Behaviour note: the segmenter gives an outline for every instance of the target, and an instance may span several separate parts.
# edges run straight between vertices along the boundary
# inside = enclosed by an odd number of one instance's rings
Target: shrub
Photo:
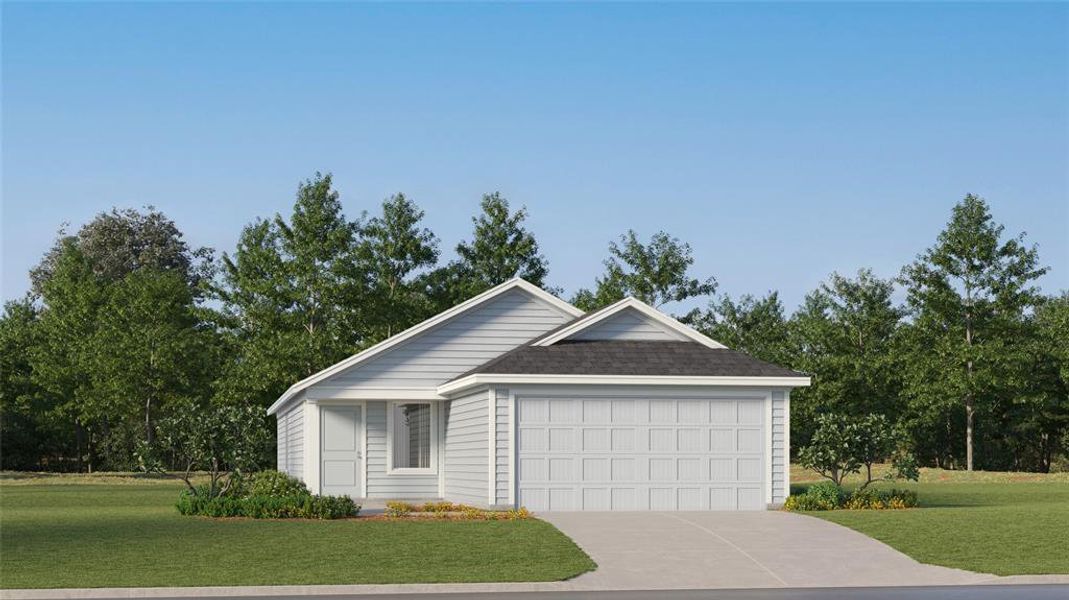
[[[243,495],[248,496],[268,496],[273,497],[306,496],[311,495],[305,484],[298,479],[287,474],[274,470],[267,470],[254,473],[242,481]]]
[[[911,490],[896,490],[882,491],[869,488],[860,488],[846,495],[839,491],[828,481],[811,487],[803,493],[791,495],[784,504],[784,509],[790,511],[809,511],[832,510],[840,508],[851,510],[879,510],[912,508],[918,505],[917,493]]]
[[[825,507],[824,510],[830,510],[839,507],[842,503],[844,497],[844,493],[840,487],[829,481],[825,481],[811,485],[806,491],[806,495],[811,498],[818,504]]]
[[[242,516],[259,519],[307,518],[312,519],[334,519],[356,516],[359,512],[360,506],[355,504],[352,499],[346,496],[314,496],[308,493],[284,496],[255,495],[242,497],[232,496],[218,496],[211,498],[205,495],[196,495],[184,490],[177,503],[179,514],[212,517],[235,517]]]

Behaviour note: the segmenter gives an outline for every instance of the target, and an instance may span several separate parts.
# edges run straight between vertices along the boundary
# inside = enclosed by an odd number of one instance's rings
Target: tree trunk
[[[973,455],[973,436],[974,404],[972,395],[971,394],[966,397],[966,412],[966,464],[967,471],[973,471],[974,462]]]
[[[146,442],[151,445],[155,442],[154,429],[152,426],[151,415],[152,400],[151,395],[145,400],[144,415],[144,422],[146,437]]]

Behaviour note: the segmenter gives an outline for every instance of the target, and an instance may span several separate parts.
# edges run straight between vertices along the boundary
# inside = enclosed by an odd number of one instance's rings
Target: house
[[[534,511],[611,510],[760,510],[783,502],[788,492],[789,405],[791,388],[809,385],[809,377],[731,350],[632,297],[588,314],[522,280],[515,278],[293,385],[267,411],[277,417],[279,469],[303,480],[313,492],[373,499],[436,498],[482,506],[525,507]]]

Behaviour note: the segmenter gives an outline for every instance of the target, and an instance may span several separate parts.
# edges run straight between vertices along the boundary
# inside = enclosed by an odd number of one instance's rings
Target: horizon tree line
[[[210,248],[191,248],[174,222],[152,207],[103,212],[72,234],[61,230],[54,245],[30,272],[31,291],[22,299],[6,302],[0,322],[0,462],[3,469],[81,471],[137,469],[141,446],[156,444],[159,424],[179,410],[232,406],[265,408],[292,383],[517,275],[560,296],[563,290],[548,287],[549,265],[526,221],[528,213],[495,192],[484,195],[469,238],[457,243],[455,260],[441,261],[441,240],[423,224],[424,211],[402,193],[383,200],[376,213],[347,217],[329,173],[300,182],[291,214],[257,218],[244,227],[236,247],[217,258]],[[983,199],[970,194],[954,206],[943,232],[893,279],[882,279],[863,267],[851,276],[833,273],[788,314],[774,289],[763,296],[719,294],[715,277],[696,273],[692,246],[662,231],[645,240],[632,230],[609,242],[604,271],[568,299],[579,308],[592,311],[630,295],[654,306],[683,303],[700,306],[676,317],[731,348],[813,375],[813,386],[792,393],[791,413],[793,448],[806,445],[821,414],[882,415],[908,432],[912,451],[923,465],[951,468],[1049,471],[1069,463],[1069,293],[1043,295],[1034,282],[1047,271],[1023,234],[1007,237]],[[905,291],[904,304],[893,300],[897,289]]]

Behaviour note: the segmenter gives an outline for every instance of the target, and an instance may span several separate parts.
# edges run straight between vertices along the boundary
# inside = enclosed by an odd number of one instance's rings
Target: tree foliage
[[[873,470],[874,465],[886,462],[893,464],[884,478],[892,480],[902,478],[916,480],[920,475],[914,458],[906,449],[906,437],[885,415],[871,414],[858,417],[836,414],[821,414],[816,419],[816,428],[809,443],[800,449],[799,458],[802,466],[811,469],[840,486],[846,476],[864,471],[866,477],[859,489],[864,489],[876,480]]]
[[[789,366],[795,361],[796,353],[791,346],[791,326],[777,292],[773,291],[760,299],[747,294],[737,300],[725,295],[710,303],[705,310],[696,309],[682,319],[702,333],[731,348],[772,363]]]
[[[330,175],[318,174],[299,184],[290,214],[256,219],[243,229],[236,248],[216,264],[210,249],[189,247],[177,225],[157,210],[114,210],[98,215],[71,235],[63,231],[31,274],[32,292],[26,299],[7,303],[0,321],[0,463],[3,468],[65,470],[148,468],[213,470],[213,494],[227,485],[225,472],[269,465],[273,426],[262,411],[293,383],[436,313],[517,275],[547,289],[548,264],[521,208],[515,211],[499,193],[484,195],[470,238],[457,244],[457,259],[439,265],[439,239],[424,225],[424,211],[401,193],[390,197],[373,213],[347,217]],[[935,466],[1051,470],[1069,455],[1069,293],[1042,298],[1034,282],[1045,270],[1022,236],[1007,239],[982,199],[966,196],[937,240],[892,282],[863,269],[850,277],[832,273],[789,317],[775,290],[764,296],[715,297],[716,279],[696,276],[692,247],[662,231],[643,242],[632,230],[610,244],[604,272],[572,302],[591,311],[631,295],[654,306],[705,303],[682,320],[729,347],[814,376],[812,386],[791,392],[791,437],[805,462],[839,482],[845,473],[867,471],[874,461],[893,459],[907,472],[909,455]]]
[[[895,353],[895,337],[902,318],[902,311],[894,305],[894,283],[877,277],[870,271],[861,269],[853,279],[834,273],[814,291],[807,295],[791,322],[792,351],[796,356],[789,366],[804,372],[817,374],[811,387],[792,392],[792,411],[797,425],[791,435],[800,444],[806,443],[813,431],[820,413],[830,413],[857,416],[873,413],[885,415],[896,422],[900,417],[899,402],[901,383]]]
[[[456,248],[459,259],[429,275],[426,279],[428,288],[434,297],[437,309],[445,309],[518,276],[536,286],[545,288],[549,263],[541,253],[535,236],[524,224],[528,216],[526,207],[511,212],[508,200],[496,192],[482,196],[480,216],[473,217],[473,236],[471,241],[461,241]]]
[[[656,308],[668,302],[676,302],[712,295],[716,290],[717,285],[713,276],[702,279],[691,276],[690,269],[694,263],[691,246],[663,232],[655,233],[648,244],[643,244],[632,229],[621,236],[619,242],[610,242],[609,249],[610,257],[604,261],[605,273],[596,279],[594,289],[581,289],[574,296],[571,302],[580,309],[590,311],[609,305],[628,296],[632,296]]]
[[[964,416],[964,465],[971,471],[974,466],[974,430],[977,418],[992,419],[1014,371],[1019,370],[1026,355],[1025,344],[1021,344],[1025,313],[1038,302],[1038,291],[1033,282],[1047,270],[1039,265],[1038,250],[1025,245],[1023,234],[1003,241],[1004,227],[996,223],[985,200],[970,194],[953,208],[951,218],[935,244],[902,270],[901,280],[907,291],[906,304],[912,320],[905,333],[909,352],[905,353],[906,390],[916,414],[916,428],[944,427],[949,430],[961,429],[958,415]],[[939,448],[944,458],[955,459],[961,455],[950,448]]]
[[[223,305],[223,328],[241,361],[230,361],[218,385],[220,397],[229,402],[254,401],[266,407],[289,385],[335,362],[368,344],[367,322],[374,318],[366,303],[369,293],[368,275],[359,257],[362,221],[346,219],[338,192],[333,189],[331,175],[318,174],[299,185],[291,216],[256,220],[243,230],[234,255],[223,255],[222,279],[215,292]]]

